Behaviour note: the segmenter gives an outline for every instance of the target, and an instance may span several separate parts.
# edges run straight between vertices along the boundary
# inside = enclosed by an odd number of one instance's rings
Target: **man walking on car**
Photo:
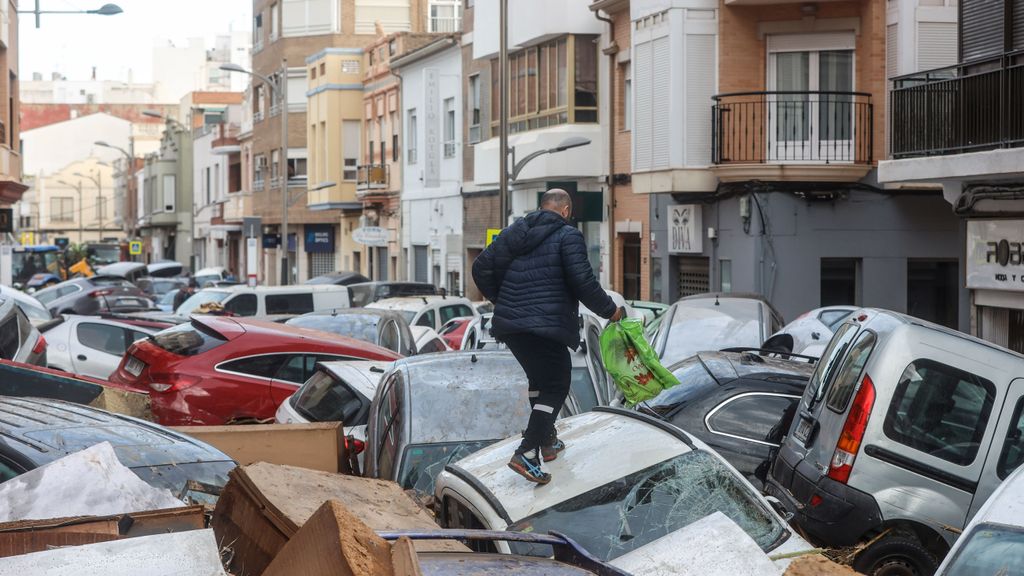
[[[542,196],[540,208],[509,226],[482,252],[473,264],[473,278],[480,291],[495,305],[491,334],[506,344],[528,376],[531,413],[523,440],[508,466],[528,480],[546,485],[552,477],[541,469],[541,461],[551,462],[567,446],[557,438],[554,423],[569,392],[571,376],[571,360],[569,348],[576,349],[579,344],[578,306],[580,302],[600,316],[617,322],[624,314],[601,287],[593,274],[582,233],[567,221],[572,211],[571,197],[563,189],[551,189]]]

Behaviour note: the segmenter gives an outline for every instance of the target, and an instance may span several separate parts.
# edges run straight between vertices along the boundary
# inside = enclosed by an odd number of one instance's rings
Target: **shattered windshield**
[[[717,511],[721,512],[736,523],[766,552],[778,546],[787,534],[786,527],[771,514],[748,488],[720,460],[709,453],[699,450],[685,453],[576,496],[511,525],[508,530],[544,534],[552,530],[561,532],[603,561],[609,561],[672,533]],[[524,543],[510,543],[513,553],[549,557],[553,552],[549,546]]]
[[[970,532],[965,543],[956,554],[945,570],[944,576],[1006,576],[1019,573],[1021,566],[1024,566],[1024,530],[1014,527],[983,523]]]
[[[214,461],[212,462],[198,462],[163,465],[143,466],[132,468],[133,472],[144,481],[154,487],[169,489],[173,495],[178,496],[187,490],[187,482],[192,481],[212,487],[222,488],[227,482],[229,472],[236,467],[236,463],[232,461]]]
[[[406,447],[398,478],[398,482],[403,489],[411,489],[425,496],[432,496],[434,492],[434,483],[436,478],[448,463],[458,461],[483,448],[493,444],[497,440],[485,440],[481,441],[431,444],[416,444]]]

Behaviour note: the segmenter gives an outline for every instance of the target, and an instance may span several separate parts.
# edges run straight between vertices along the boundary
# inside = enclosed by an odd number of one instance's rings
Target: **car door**
[[[601,356],[600,337],[603,327],[601,320],[588,314],[583,314],[582,338],[587,368],[597,399],[598,405],[608,406],[621,404],[621,393],[605,368]]]
[[[989,448],[986,462],[973,499],[967,521],[969,522],[999,484],[1024,462],[1024,378],[1017,378],[1011,382],[998,419],[995,435]]]
[[[69,345],[74,373],[101,379],[106,379],[118,366],[128,346],[125,327],[115,324],[98,320],[78,322],[72,330]]]
[[[207,397],[192,399],[193,403],[210,404],[210,413],[232,415],[227,419],[272,419],[280,402],[275,402],[271,391],[274,379],[278,374],[284,364],[292,359],[293,354],[281,353],[279,354],[259,354],[238,358],[218,364],[215,370],[223,375],[214,385],[206,387],[212,392]]]
[[[439,328],[436,323],[436,316],[437,308],[428,307],[420,311],[413,324],[417,326],[424,326],[436,330],[440,329]]]

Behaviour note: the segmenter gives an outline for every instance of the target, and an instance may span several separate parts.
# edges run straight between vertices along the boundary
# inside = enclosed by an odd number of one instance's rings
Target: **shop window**
[[[954,329],[958,326],[959,306],[959,265],[957,261],[907,260],[907,314]]]

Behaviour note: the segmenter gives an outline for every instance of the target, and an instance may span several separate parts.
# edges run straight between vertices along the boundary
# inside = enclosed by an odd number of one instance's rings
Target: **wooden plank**
[[[174,429],[212,445],[230,456],[242,466],[258,462],[295,466],[308,469],[330,472],[343,472],[347,469],[343,454],[343,428],[340,422],[305,424],[264,424],[248,425],[175,427]]]
[[[392,563],[394,572],[394,576],[422,576],[416,551],[412,541],[408,538],[403,536],[396,541],[392,546]]]

